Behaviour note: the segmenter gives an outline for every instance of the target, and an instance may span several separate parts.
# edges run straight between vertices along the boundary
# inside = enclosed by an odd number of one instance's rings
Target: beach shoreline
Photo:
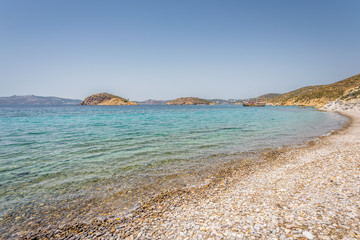
[[[337,209],[333,205],[339,201],[336,197],[338,189],[360,189],[360,180],[356,177],[360,171],[359,166],[359,152],[354,147],[360,140],[355,133],[360,131],[360,112],[341,111],[340,113],[350,118],[345,127],[327,136],[321,137],[317,140],[309,141],[307,145],[303,147],[281,149],[277,151],[269,151],[263,154],[263,158],[256,161],[245,160],[238,166],[223,170],[209,183],[200,187],[181,190],[176,190],[165,192],[142,204],[128,215],[122,218],[108,216],[101,219],[95,219],[86,223],[64,226],[56,230],[50,229],[39,232],[31,232],[22,238],[31,239],[35,237],[46,238],[74,238],[83,239],[92,238],[115,239],[171,239],[175,238],[206,239],[228,238],[263,239],[275,238],[286,239],[306,238],[311,239],[328,239],[348,237],[350,239],[356,239],[360,236],[359,221],[359,191],[349,191],[350,197],[355,204],[340,204],[339,210],[345,211],[346,215],[338,214],[328,217],[327,211],[331,212]],[[333,164],[343,164],[343,158],[352,159],[346,170],[352,169],[356,172],[350,176],[347,171],[332,175],[330,170],[336,170],[339,165]],[[333,194],[326,193],[326,197],[333,197],[331,205],[327,206],[322,191],[326,190]],[[339,181],[345,177],[349,178],[356,178],[348,182]],[[337,157],[335,150],[343,152],[342,158]],[[328,174],[319,176],[319,170]],[[323,159],[334,160],[334,162],[326,161],[326,166]],[[319,181],[318,186],[309,183]],[[315,188],[323,186],[319,191]],[[349,182],[355,186],[348,186]],[[298,210],[295,206],[302,206]]]

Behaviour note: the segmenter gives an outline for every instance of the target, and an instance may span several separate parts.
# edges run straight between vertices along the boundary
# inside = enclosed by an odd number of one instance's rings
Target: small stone
[[[302,232],[303,236],[304,236],[308,239],[314,239],[313,235],[311,235],[313,234],[307,231],[304,231]]]
[[[330,240],[330,237],[326,236],[321,236],[321,239],[324,240]]]

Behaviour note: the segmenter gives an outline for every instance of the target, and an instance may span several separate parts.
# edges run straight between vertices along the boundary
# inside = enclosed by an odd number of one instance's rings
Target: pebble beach
[[[100,219],[93,219],[83,223],[74,223],[55,228],[50,227],[41,231],[28,233],[21,239],[360,239],[360,152],[358,148],[360,144],[360,113],[353,111],[340,112],[352,120],[344,129],[315,141],[310,142],[304,147],[265,152],[263,158],[256,161],[243,161],[241,165],[224,170],[210,182],[198,188],[168,192],[157,196],[149,202],[145,202],[125,217],[107,216]]]

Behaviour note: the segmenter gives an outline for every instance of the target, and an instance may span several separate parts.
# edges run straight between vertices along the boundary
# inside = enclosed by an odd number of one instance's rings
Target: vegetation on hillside
[[[360,74],[351,77],[334,83],[333,84],[312,86],[305,87],[277,96],[267,99],[267,103],[270,103],[276,105],[305,105],[317,107],[320,107],[324,105],[328,102],[341,98],[348,94],[347,99],[355,98],[360,96],[359,88],[360,84]],[[356,89],[353,91],[349,90]]]

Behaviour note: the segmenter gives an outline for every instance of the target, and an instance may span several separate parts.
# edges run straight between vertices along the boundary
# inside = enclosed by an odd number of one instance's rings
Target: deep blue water
[[[195,184],[199,171],[212,168],[228,161],[232,161],[243,152],[255,151],[263,149],[303,143],[310,138],[326,134],[331,130],[340,128],[346,120],[343,116],[333,113],[320,112],[311,108],[283,107],[246,108],[238,105],[224,105],[220,106],[0,106],[0,216],[21,210],[31,212],[31,216],[36,220],[36,212],[50,205],[54,207],[60,205],[64,208],[91,200],[112,202],[111,207],[119,209],[132,207],[146,188],[154,192],[168,188]]]

